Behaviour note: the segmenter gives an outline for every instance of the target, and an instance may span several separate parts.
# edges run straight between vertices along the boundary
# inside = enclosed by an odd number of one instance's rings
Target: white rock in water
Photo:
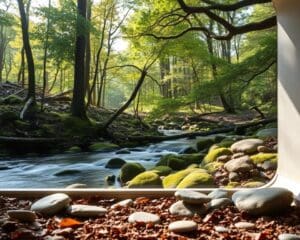
[[[133,200],[131,199],[127,199],[123,200],[112,205],[111,207],[112,209],[118,207],[128,207],[133,205]]]
[[[184,221],[179,221],[173,222],[169,225],[168,230],[172,232],[179,233],[191,232],[197,230],[197,223],[193,221],[183,220]]]
[[[61,193],[57,193],[44,197],[37,201],[31,206],[31,210],[45,215],[53,215],[60,212],[68,207],[71,200],[69,196],[65,194]]]
[[[89,187],[85,184],[77,183],[69,185],[65,188],[70,189],[75,189],[85,188]]]
[[[265,188],[261,189],[242,190],[238,191],[233,194],[232,199],[237,208],[241,211],[247,212],[253,215],[264,215],[273,214],[287,210],[291,205],[293,201],[293,193],[286,189],[282,188]]]
[[[160,217],[157,215],[145,212],[135,212],[129,216],[128,221],[131,223],[139,222],[146,223],[153,223],[155,224],[160,223]]]
[[[72,205],[68,208],[67,212],[72,216],[77,217],[97,217],[105,215],[107,211],[105,208],[96,206],[87,205],[83,205],[77,204],[79,205]]]
[[[179,190],[175,192],[175,197],[179,200],[181,200],[186,203],[193,204],[201,205],[210,201],[211,199],[210,197],[202,193],[197,192],[189,190]]]
[[[36,214],[32,211],[26,210],[8,210],[7,213],[10,218],[18,220],[21,222],[34,222],[36,218]]]
[[[235,143],[231,146],[231,151],[235,153],[239,152],[248,153],[246,154],[251,154],[257,152],[257,147],[263,144],[263,140],[257,139],[244,139],[246,140],[242,140]]]

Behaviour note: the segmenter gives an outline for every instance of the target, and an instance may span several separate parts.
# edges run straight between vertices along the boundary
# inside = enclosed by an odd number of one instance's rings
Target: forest
[[[186,187],[211,185],[224,186],[255,186],[264,184],[274,177],[277,164],[277,35],[275,10],[270,0],[237,1],[229,0],[201,1],[187,0],[140,1],[104,0],[46,0],[42,1],[20,0],[0,0],[0,150],[3,173],[9,175],[17,168],[8,158],[14,159],[19,163],[22,159],[33,168],[43,165],[43,171],[34,173],[37,179],[48,166],[53,166],[53,171],[47,172],[50,182],[44,186],[64,186],[79,181],[88,181],[92,186],[161,187],[167,188],[179,186]],[[86,176],[81,168],[83,163],[99,164],[102,170]],[[205,170],[204,181],[202,175],[192,183],[184,180],[194,168]],[[19,174],[25,186],[33,176],[21,170]],[[61,161],[50,162],[60,154],[64,156]],[[237,157],[241,162],[229,165]],[[101,176],[99,182],[94,179],[96,175]],[[171,178],[175,174],[181,174],[181,177]]]

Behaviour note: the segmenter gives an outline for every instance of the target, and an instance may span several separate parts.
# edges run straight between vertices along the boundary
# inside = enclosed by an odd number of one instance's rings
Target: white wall
[[[278,96],[279,146],[279,155],[278,180],[282,181],[286,181],[291,189],[299,189],[296,191],[300,192],[300,169],[300,0],[273,0],[278,16]]]

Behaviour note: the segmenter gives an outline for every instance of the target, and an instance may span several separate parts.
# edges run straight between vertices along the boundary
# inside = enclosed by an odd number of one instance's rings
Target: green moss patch
[[[259,164],[263,163],[267,161],[271,161],[272,162],[277,163],[277,159],[278,157],[277,153],[258,153],[260,154],[253,155],[250,157],[254,164]]]
[[[160,176],[166,176],[172,173],[173,170],[169,167],[167,166],[158,166],[154,168],[150,170],[150,171],[155,173],[159,175]]]
[[[125,184],[126,183],[131,180],[139,174],[145,171],[145,168],[139,163],[127,163],[123,165],[120,171],[120,179],[121,183]]]
[[[214,181],[212,175],[206,172],[205,172],[196,171],[189,174],[178,184],[177,188],[197,188],[210,187],[214,186]]]
[[[202,166],[204,166],[209,163],[216,161],[219,156],[226,155],[230,155],[233,153],[229,150],[231,149],[225,148],[216,148],[218,149],[213,149],[208,152],[208,153],[204,158],[203,163],[202,161]]]
[[[138,175],[131,180],[128,185],[128,188],[157,188],[162,186],[162,182],[159,175],[155,173],[152,171],[146,171],[148,172],[144,172]]]

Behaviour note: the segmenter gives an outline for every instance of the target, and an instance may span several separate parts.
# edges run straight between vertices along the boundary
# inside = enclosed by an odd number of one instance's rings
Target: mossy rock
[[[238,182],[230,182],[224,187],[227,189],[231,189],[236,188],[240,186],[240,183]]]
[[[119,147],[118,145],[108,142],[96,142],[89,146],[89,150],[93,152],[101,152],[112,151],[118,149]]]
[[[150,171],[155,173],[159,175],[160,176],[166,176],[172,173],[173,170],[169,167],[167,166],[158,166],[154,168],[150,170]]]
[[[67,153],[78,153],[82,151],[80,147],[78,146],[72,146],[74,147],[70,147],[66,152]]]
[[[22,104],[24,102],[23,99],[18,96],[13,94],[14,95],[11,95],[3,99],[3,103],[6,104],[12,105],[13,104]]]
[[[206,172],[194,171],[188,175],[178,184],[177,188],[197,188],[210,187],[214,186],[214,181],[213,176]]]
[[[256,188],[264,186],[266,184],[265,182],[257,181],[252,181],[242,184],[242,187],[247,188]]]
[[[59,114],[60,117],[63,125],[64,130],[64,134],[67,136],[76,136],[85,137],[83,136],[96,137],[97,135],[97,126],[92,122],[89,119],[85,120],[65,114]]]
[[[218,148],[216,149],[210,150],[206,156],[205,155],[204,159],[202,163],[202,166],[204,166],[209,163],[216,161],[219,156],[226,155],[230,155],[233,153],[229,150],[231,149],[225,148]]]
[[[188,166],[187,169],[192,169],[199,168],[199,165],[197,164],[192,164]]]
[[[5,123],[9,123],[19,119],[19,117],[16,112],[10,111],[7,111],[0,113],[0,122],[1,124]]]
[[[160,176],[152,171],[146,171],[148,172],[144,172],[138,175],[131,180],[128,185],[128,188],[157,188],[162,187],[162,182]]]
[[[193,164],[199,164],[202,162],[203,156],[202,154],[184,154],[180,155],[168,154],[169,155],[162,156],[156,166],[167,166],[173,169],[174,170],[180,170],[184,169],[190,165]]]
[[[120,171],[120,173],[119,178],[122,184],[124,184],[131,180],[138,175],[143,172],[145,172],[145,168],[139,163],[127,163],[123,165]]]
[[[217,144],[220,148],[228,148],[233,144],[236,142],[233,140],[228,139],[224,139],[224,140]]]
[[[29,130],[32,128],[30,123],[25,121],[20,120],[16,120],[15,122],[14,120],[14,126],[19,129],[26,130],[28,131]]]
[[[203,167],[203,168],[207,170],[208,172],[212,174],[216,172],[218,169],[224,165],[224,163],[220,162],[212,162],[207,164]]]
[[[188,175],[192,172],[196,170],[191,168],[189,169],[187,169],[179,171],[175,173],[171,174],[167,176],[163,179],[163,187],[166,188],[176,188],[179,183]]]
[[[105,166],[105,168],[115,169],[119,169],[120,168],[127,163],[126,162],[126,161],[120,158],[113,158],[109,160]]]
[[[266,129],[262,129],[258,131],[255,135],[260,138],[265,139],[263,138],[274,137],[276,138],[277,137],[278,129],[276,128],[264,128]]]
[[[200,138],[196,145],[197,146],[197,150],[200,151],[206,150],[207,149],[211,147],[215,142],[213,138],[202,138],[201,140]]]
[[[274,163],[277,163],[277,159],[278,157],[277,153],[258,153],[260,154],[253,155],[249,158],[253,161],[254,164],[261,164],[267,161],[270,161]]]

